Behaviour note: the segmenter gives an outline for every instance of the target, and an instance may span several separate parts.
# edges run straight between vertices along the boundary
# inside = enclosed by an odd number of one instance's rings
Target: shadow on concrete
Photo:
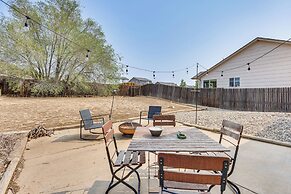
[[[100,135],[96,135],[92,134],[84,135],[84,139],[85,138],[87,139],[85,140],[80,139],[80,138],[79,134],[73,134],[71,135],[64,135],[60,137],[55,140],[51,141],[54,142],[67,142],[82,143],[86,143],[88,141],[94,141],[98,142],[104,140],[99,138],[103,137]]]

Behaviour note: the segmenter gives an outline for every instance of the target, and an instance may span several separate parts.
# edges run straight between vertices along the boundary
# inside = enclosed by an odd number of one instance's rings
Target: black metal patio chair
[[[92,116],[90,110],[88,109],[84,109],[86,110],[80,110],[79,112],[81,117],[80,124],[80,139],[88,140],[90,140],[83,137],[83,133],[82,132],[84,127],[84,130],[88,131],[92,134],[103,135],[103,133],[101,132],[97,132],[91,131],[100,128],[101,131],[102,126],[105,122],[105,121],[104,117],[98,116]],[[99,138],[96,139],[102,139],[103,137]],[[97,120],[96,121],[96,122],[93,121]]]
[[[139,174],[137,171],[145,162],[145,152],[131,151],[123,151],[125,150],[118,151],[116,140],[114,135],[114,131],[112,127],[112,122],[110,119],[109,121],[105,123],[102,127],[106,149],[107,156],[112,176],[112,178],[108,187],[106,191],[106,194],[112,189],[116,186],[121,183],[128,187],[129,188],[136,193],[140,193],[140,182],[141,182]],[[136,173],[138,180],[138,191],[125,181],[128,177],[129,178],[132,173]],[[113,143],[114,148],[113,146],[114,153],[112,154],[110,150],[112,143]],[[117,173],[122,170],[123,170],[122,176],[121,177],[117,175]],[[126,168],[130,170],[127,174],[124,175]],[[114,179],[118,180],[114,183]]]
[[[152,120],[153,120],[153,115],[160,115],[161,113],[161,111],[162,107],[160,106],[149,106],[149,107],[148,111],[140,111],[140,121],[139,121],[141,125],[141,120],[143,115],[141,114],[146,113],[147,113],[147,117],[146,118],[148,122],[148,126],[149,125],[149,121]]]
[[[210,155],[214,155],[219,156],[225,155],[230,158],[230,168],[227,176],[229,177],[233,174],[235,167],[238,155],[239,147],[243,131],[243,125],[231,121],[225,120],[223,120],[222,125],[220,132],[219,144],[220,143],[225,143],[230,145],[235,148],[233,153],[216,153],[212,152],[206,154]],[[228,178],[227,182],[231,188],[235,193],[240,194],[240,190],[237,185],[230,180]]]
[[[159,167],[159,184],[161,188],[161,193],[165,192],[174,194],[175,193],[179,193],[179,190],[191,190],[198,191],[204,193],[209,193],[213,185],[220,185],[220,192],[222,193],[226,190],[227,176],[229,165],[230,158],[226,157],[211,156],[195,155],[184,154],[170,153],[158,153]],[[198,173],[194,170],[199,170],[199,173]],[[181,171],[180,169],[185,169]]]
[[[234,146],[235,150],[233,155],[225,153],[229,156],[229,157],[231,160],[230,162],[231,166],[230,170],[228,173],[228,177],[232,175],[233,174],[237,159],[238,155],[239,147],[243,131],[243,125],[231,121],[225,120],[223,120],[222,125],[220,136],[219,143],[223,143],[221,142],[225,141],[229,143]],[[240,191],[237,185],[236,185],[231,181],[229,180],[227,181],[234,191],[236,191],[236,193],[240,194]],[[226,138],[223,136],[227,136],[231,138],[231,139]]]

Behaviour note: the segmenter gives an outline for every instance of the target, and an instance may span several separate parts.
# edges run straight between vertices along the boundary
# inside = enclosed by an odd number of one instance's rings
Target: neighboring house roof
[[[120,80],[126,81],[124,80],[130,80],[128,78],[124,77],[120,77]]]
[[[139,81],[146,82],[150,82],[152,81],[146,78],[137,77],[133,77],[129,82],[130,82],[135,79]]]
[[[158,84],[172,86],[177,86],[177,84],[176,83],[168,82],[157,82],[154,84]]]
[[[259,41],[269,42],[273,43],[286,44],[291,44],[291,41],[281,40],[277,39],[265,38],[261,37],[257,37],[239,49],[237,50],[233,53],[216,64],[207,70],[208,71],[200,72],[198,75],[198,79],[199,79],[208,73],[212,71],[229,60],[233,57],[237,55],[252,45],[258,42]],[[196,75],[190,79],[195,79],[197,78]]]
[[[198,79],[200,76],[201,75],[206,71],[202,71],[198,73],[198,75],[197,74],[190,79],[196,80],[198,76]]]

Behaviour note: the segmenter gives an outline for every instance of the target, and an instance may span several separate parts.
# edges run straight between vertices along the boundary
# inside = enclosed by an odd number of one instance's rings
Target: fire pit
[[[125,122],[119,125],[119,131],[125,135],[133,135],[137,127],[141,127],[142,125],[136,122],[127,121],[129,122]]]

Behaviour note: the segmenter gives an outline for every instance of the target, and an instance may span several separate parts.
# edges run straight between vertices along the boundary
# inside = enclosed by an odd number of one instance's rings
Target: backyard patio
[[[69,130],[57,131],[54,136],[41,138],[28,142],[26,150],[24,153],[24,167],[16,181],[19,186],[19,193],[104,193],[110,181],[111,177],[104,144],[103,140],[95,141],[83,141],[79,139],[79,134],[77,129],[71,129]],[[240,187],[241,193],[270,193],[285,193],[291,189],[289,182],[291,178],[291,170],[289,164],[291,157],[291,149],[284,147],[243,139],[242,140],[235,172],[231,177],[231,180],[249,189],[249,190]],[[117,130],[115,130],[119,149],[126,149],[131,142],[131,138],[124,136]],[[142,180],[141,193],[147,193],[147,163],[139,171]],[[110,193],[132,193],[129,189],[123,185],[119,185]],[[219,140],[219,135],[211,132],[201,131],[215,140]],[[137,181],[136,176],[132,175],[129,182],[136,187]],[[213,193],[219,193],[219,185],[212,190]],[[114,129],[117,129],[120,123],[114,123]],[[158,189],[158,185],[156,181],[155,183],[150,184]],[[228,187],[225,193],[231,193]]]

